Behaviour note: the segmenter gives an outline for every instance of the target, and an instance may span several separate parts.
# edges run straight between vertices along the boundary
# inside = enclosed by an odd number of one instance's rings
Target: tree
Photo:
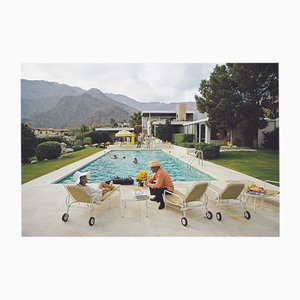
[[[159,124],[156,130],[156,136],[160,139],[165,142],[171,142],[172,140],[172,136],[174,132],[173,128],[171,124],[170,120],[166,120],[166,123],[164,124]]]
[[[254,146],[250,144],[257,138],[257,129],[266,127],[265,117],[273,118],[278,116],[278,64],[251,63],[245,64],[229,63],[225,65],[216,66],[211,75],[209,80],[202,80],[199,88],[200,96],[195,95],[197,107],[200,112],[206,112],[209,117],[208,125],[220,129],[227,129],[240,128],[245,140],[248,138],[248,145]]]
[[[141,112],[134,112],[130,117],[128,122],[130,127],[134,127],[138,125],[141,125],[142,123],[142,121]]]
[[[114,128],[118,127],[118,125],[115,119],[113,118],[111,118],[110,121],[110,125],[113,129]]]
[[[29,161],[30,156],[34,155],[34,150],[37,144],[37,139],[32,130],[27,124],[22,123],[21,126],[21,160],[23,164],[28,163]]]
[[[242,118],[239,123],[239,127],[244,135],[250,139],[250,140],[257,139],[257,130],[266,127],[267,123],[263,118],[277,118],[279,113],[279,107],[278,68],[278,64],[274,63],[266,64],[268,63],[245,63],[241,64],[227,64],[232,78],[236,85],[237,91],[241,97],[240,114]]]
[[[82,132],[88,132],[89,131],[89,127],[84,124],[82,124],[80,128],[80,132],[84,133]]]
[[[239,97],[235,93],[234,84],[231,79],[228,68],[225,65],[219,66],[217,64],[210,76],[210,80],[202,80],[199,88],[200,96],[195,95],[196,104],[199,111],[203,113],[206,112],[209,117],[208,126],[216,128],[220,130],[227,130],[230,132],[241,121],[238,108]]]

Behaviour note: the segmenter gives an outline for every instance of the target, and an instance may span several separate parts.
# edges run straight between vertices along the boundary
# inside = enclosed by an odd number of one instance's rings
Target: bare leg
[[[100,182],[98,186],[98,188],[103,190],[103,194],[104,193],[108,191],[113,189],[113,185],[112,181],[108,184],[104,182]]]

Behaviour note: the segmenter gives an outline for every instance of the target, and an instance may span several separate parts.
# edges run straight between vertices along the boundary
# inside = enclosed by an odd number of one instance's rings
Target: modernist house
[[[166,120],[169,120],[171,125],[175,127],[174,132],[191,134],[195,135],[194,142],[216,143],[222,145],[226,145],[245,146],[243,140],[241,133],[238,129],[233,129],[231,135],[233,140],[229,141],[229,135],[225,132],[219,132],[214,128],[210,128],[207,124],[208,118],[206,114],[201,114],[195,111],[186,111],[186,103],[178,103],[175,111],[145,111],[141,112],[143,133],[156,136],[156,129],[159,124],[165,124]],[[268,126],[263,129],[258,131],[258,135],[257,139],[258,143],[258,148],[262,146],[264,137],[263,133],[271,131],[279,127],[279,119],[272,120],[267,118]]]

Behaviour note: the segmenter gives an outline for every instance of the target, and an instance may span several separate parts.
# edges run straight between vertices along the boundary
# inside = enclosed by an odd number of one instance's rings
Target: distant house
[[[69,130],[65,129],[51,128],[32,128],[32,131],[33,129],[35,135],[39,137],[48,136],[54,136],[65,135],[69,135]]]

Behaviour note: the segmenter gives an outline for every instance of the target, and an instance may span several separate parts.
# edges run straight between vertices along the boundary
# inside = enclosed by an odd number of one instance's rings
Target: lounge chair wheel
[[[68,220],[69,216],[69,214],[68,213],[64,213],[62,217],[62,221],[65,222]]]
[[[181,220],[181,222],[183,226],[187,226],[188,222],[186,218],[184,217],[182,217]]]
[[[250,212],[246,210],[244,213],[244,217],[248,220],[252,217],[251,216]]]
[[[216,215],[217,220],[220,221],[222,220],[222,216],[220,212],[217,212]]]
[[[213,215],[211,211],[207,211],[206,214],[207,219],[212,219]]]
[[[89,221],[89,225],[92,226],[95,224],[95,218],[94,217],[90,217]]]

